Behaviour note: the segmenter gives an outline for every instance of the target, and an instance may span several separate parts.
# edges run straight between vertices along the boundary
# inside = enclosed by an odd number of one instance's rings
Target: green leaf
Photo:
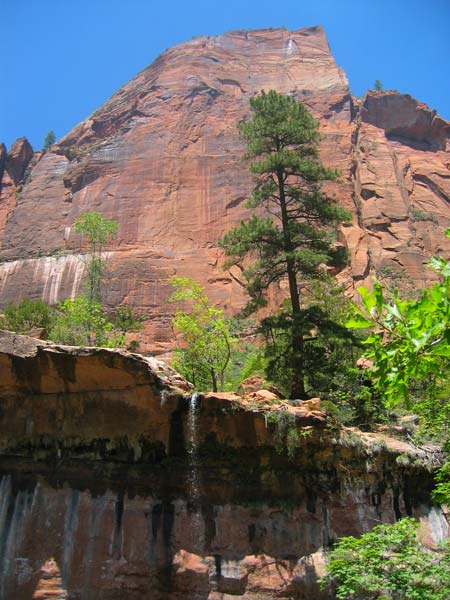
[[[345,324],[347,328],[352,329],[364,329],[369,328],[373,326],[373,322],[363,318],[357,319],[353,318],[348,320]]]

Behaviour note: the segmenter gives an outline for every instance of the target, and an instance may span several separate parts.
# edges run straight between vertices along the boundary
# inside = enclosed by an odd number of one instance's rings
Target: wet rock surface
[[[323,572],[323,550],[336,537],[362,533],[380,521],[389,522],[409,513],[423,520],[430,542],[446,535],[446,524],[438,508],[429,503],[433,479],[426,455],[405,441],[380,434],[333,428],[317,401],[291,406],[272,399],[267,406],[232,394],[206,394],[192,397],[187,383],[155,359],[102,349],[64,347],[5,332],[0,334],[0,597],[19,599],[57,597],[73,599],[209,599],[332,598],[330,591],[320,592],[316,580]],[[276,424],[267,421],[267,411],[294,413],[299,442],[292,457],[275,449]]]

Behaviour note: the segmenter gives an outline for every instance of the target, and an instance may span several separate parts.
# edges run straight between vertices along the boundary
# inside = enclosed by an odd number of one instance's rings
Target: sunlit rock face
[[[442,230],[450,225],[448,124],[414,99],[394,92],[371,93],[360,103],[352,101],[345,73],[336,65],[321,27],[290,32],[283,29],[232,32],[219,36],[197,38],[170,49],[119,90],[104,106],[76,127],[50,151],[36,153],[22,173],[20,182],[4,168],[0,201],[0,234],[3,261],[0,267],[0,304],[29,295],[53,302],[74,295],[80,288],[80,273],[70,255],[79,253],[79,239],[71,228],[82,211],[97,210],[120,223],[119,237],[111,248],[105,303],[111,306],[127,302],[148,318],[142,337],[142,348],[158,352],[170,349],[173,342],[169,324],[173,307],[165,302],[171,292],[167,277],[175,274],[192,277],[204,284],[211,299],[234,313],[245,303],[240,287],[222,268],[223,260],[217,242],[224,232],[249,215],[244,203],[254,183],[242,158],[244,149],[237,134],[237,123],[249,114],[249,98],[264,89],[290,94],[305,102],[320,123],[322,161],[342,173],[339,181],[326,186],[354,214],[353,225],[342,228],[337,239],[349,248],[351,266],[341,275],[351,292],[359,283],[370,283],[371,274],[393,276],[416,287],[428,282],[433,275],[423,267],[433,252],[449,252]]]
[[[390,522],[407,514],[421,518],[430,545],[449,533],[441,511],[429,502],[433,479],[424,454],[398,438],[331,428],[316,403],[284,408],[294,413],[301,440],[292,458],[274,448],[274,431],[253,398],[248,403],[231,394],[190,395],[188,383],[158,361],[123,352],[90,348],[68,348],[4,332],[0,334],[0,598],[20,600],[51,598],[117,600],[216,599],[268,600],[276,597],[294,599],[332,599],[330,590],[320,591],[316,579],[324,573],[324,547],[339,536],[364,533],[381,521]]]

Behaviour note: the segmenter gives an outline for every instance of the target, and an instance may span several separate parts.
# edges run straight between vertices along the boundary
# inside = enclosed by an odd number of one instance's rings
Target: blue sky
[[[450,0],[257,0],[193,1],[170,0],[156,2],[152,0],[0,0],[1,11],[0,36],[2,43],[0,107],[0,139],[9,147],[16,138],[25,135],[36,149],[40,148],[47,132],[53,128],[58,139],[100,106],[122,85],[169,47],[200,35],[213,35],[232,30],[284,26],[291,30],[322,24],[337,63],[346,71],[353,94],[361,95],[379,78],[387,88],[411,94],[435,109],[445,118],[450,119]]]

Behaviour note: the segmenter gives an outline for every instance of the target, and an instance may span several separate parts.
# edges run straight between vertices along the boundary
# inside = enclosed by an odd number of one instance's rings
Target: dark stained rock
[[[11,147],[7,154],[6,161],[6,170],[16,186],[23,178],[26,170],[34,154],[32,146],[25,137],[22,137],[17,139]]]
[[[383,129],[390,139],[398,139],[406,144],[410,143],[422,150],[449,150],[450,134],[450,123],[441,118],[436,112],[407,94],[401,94],[395,91],[378,92],[369,91],[362,100],[361,113],[362,121]]]
[[[269,600],[273,598],[332,600],[332,592],[319,590],[317,578],[324,574],[324,548],[339,536],[361,534],[380,522],[390,522],[407,513],[420,518],[430,544],[443,537],[448,529],[440,509],[429,502],[434,479],[425,452],[385,433],[362,433],[355,428],[329,429],[316,403],[292,407],[281,402],[266,410],[291,411],[300,440],[292,458],[274,448],[277,432],[275,424],[266,423],[267,412],[247,405],[234,394],[205,394],[197,397],[182,393],[190,387],[174,371],[152,358],[107,349],[66,347],[0,331],[0,570],[2,577],[1,597],[22,600],[56,597],[120,600],[214,599]]]

